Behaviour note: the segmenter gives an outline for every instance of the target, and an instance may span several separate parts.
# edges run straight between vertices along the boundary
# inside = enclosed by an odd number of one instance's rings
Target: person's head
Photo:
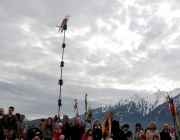
[[[41,124],[44,124],[45,123],[45,119],[43,119],[45,118],[41,119]]]
[[[65,136],[64,135],[60,135],[59,138],[59,140],[64,140],[65,138]]]
[[[115,113],[111,112],[110,111],[109,116],[113,121],[114,115],[114,114]]]
[[[140,138],[140,140],[146,140],[146,135],[144,134],[142,134]]]
[[[20,115],[20,122],[23,122],[25,118],[25,115]]]
[[[156,128],[156,123],[152,121],[152,123],[151,121],[149,127],[151,130],[155,130]]]
[[[73,126],[73,123],[70,123],[70,128],[74,127]]]
[[[169,126],[169,131],[170,133],[174,133],[174,127],[173,126]]]
[[[74,117],[74,124],[75,126],[80,124],[78,123],[80,122],[78,118],[79,117]]]
[[[136,131],[142,130],[141,129],[141,125],[142,124],[138,123],[134,126],[136,127]]]
[[[63,125],[62,123],[58,123],[57,125],[60,129],[61,127],[62,129]]]
[[[0,108],[0,116],[4,115],[4,109],[2,108]]]
[[[153,140],[158,140],[159,139],[157,135],[154,135],[153,138]]]
[[[120,127],[121,130],[125,129],[124,128],[124,124],[121,124]]]
[[[168,131],[169,130],[169,126],[166,122],[163,127],[165,131]]]
[[[10,106],[12,107],[9,107],[8,114],[11,115],[12,115],[14,111],[14,107]]]
[[[63,123],[68,123],[68,119],[69,119],[67,115],[63,115]]]
[[[20,113],[17,113],[15,114],[17,121],[20,121],[20,115],[21,117]]]
[[[53,129],[52,118],[50,117],[46,120],[45,127],[50,129],[52,132]]]
[[[35,137],[37,134],[36,129],[32,129],[31,132],[32,137]]]
[[[59,118],[55,118],[55,122],[59,123]]]
[[[10,130],[10,135],[13,135],[14,134],[14,130]]]
[[[80,125],[84,126],[82,125],[84,125],[84,121],[82,120],[80,120]]]
[[[97,119],[95,122],[95,127],[99,127],[100,125],[99,126],[99,121]]]
[[[21,137],[21,133],[18,133],[17,135],[17,139],[21,139],[22,135]]]
[[[129,125],[128,124],[124,124],[124,131],[128,131],[129,129]]]
[[[93,135],[92,134],[92,129],[88,129],[87,133],[85,133],[89,136]]]

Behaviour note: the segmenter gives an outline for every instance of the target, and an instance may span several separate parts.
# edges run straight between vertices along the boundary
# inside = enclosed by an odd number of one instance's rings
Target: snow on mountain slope
[[[144,116],[151,112],[158,106],[166,102],[165,98],[164,98],[167,93],[163,91],[162,92],[158,91],[153,94],[146,96],[140,96],[137,94],[136,94],[131,97],[127,99],[123,98],[119,100],[119,102],[113,105],[114,104],[106,105],[102,106],[102,112],[108,112],[110,110],[115,110],[117,108],[123,107],[123,106],[127,108],[126,110],[126,114],[132,114],[139,113],[143,115]],[[171,92],[171,96],[173,97],[178,95],[179,93],[180,95],[180,88],[178,89],[176,89]],[[117,112],[116,115],[121,114]]]

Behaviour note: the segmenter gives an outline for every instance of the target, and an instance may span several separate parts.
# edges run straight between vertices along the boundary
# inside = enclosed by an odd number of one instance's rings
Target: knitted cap
[[[146,140],[146,136],[147,135],[143,134],[141,135],[141,139],[145,139]]]

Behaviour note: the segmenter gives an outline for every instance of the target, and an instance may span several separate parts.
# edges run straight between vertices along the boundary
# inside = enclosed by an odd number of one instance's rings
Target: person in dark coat
[[[67,115],[63,115],[63,122],[62,133],[65,137],[65,140],[69,140],[70,135],[71,133],[70,126],[68,122],[68,118],[69,119]]]
[[[169,125],[165,123],[164,125],[164,129],[163,130],[160,134],[161,140],[171,140],[170,134],[169,131]]]
[[[128,124],[124,124],[124,128],[122,132],[121,130],[120,139],[123,140],[127,140],[134,137],[133,136],[133,135],[131,131],[129,131],[129,125]],[[114,139],[113,138],[113,140],[114,140]]]
[[[119,126],[119,122],[115,120],[114,119],[114,113],[112,112],[111,111],[109,115],[112,121],[112,125],[111,123],[112,127],[112,131],[111,129],[112,135],[112,139],[115,140],[119,140],[119,132],[120,130]]]
[[[13,115],[14,109],[14,107],[9,107],[9,111],[8,114],[7,114],[2,117],[1,126],[2,127],[0,127],[3,132],[6,133],[13,130],[14,132],[12,140],[13,139],[14,140],[16,138],[17,124],[17,119],[15,115]]]
[[[101,140],[102,136],[102,128],[101,128],[98,120],[96,120],[95,123],[95,125],[93,129],[93,136],[94,140]]]
[[[2,108],[0,108],[0,123],[1,125],[2,118],[4,114],[4,109]],[[3,140],[4,138],[4,133],[1,129],[0,127],[0,140]]]
[[[82,136],[84,132],[84,130],[82,126],[81,126],[79,122],[80,122],[78,118],[79,117],[74,117],[74,126],[72,127],[71,138],[70,136],[71,140],[81,140]]]

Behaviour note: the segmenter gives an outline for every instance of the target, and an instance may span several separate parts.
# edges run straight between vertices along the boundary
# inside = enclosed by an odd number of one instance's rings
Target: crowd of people
[[[69,119],[67,115],[63,115],[62,123],[61,123],[59,118],[57,117],[50,117],[45,120],[46,119],[41,119],[41,120],[40,124],[36,127],[35,127],[28,129],[27,125],[24,121],[25,117],[26,116],[18,113],[14,114],[13,115],[14,109],[14,107],[9,107],[8,114],[4,114],[4,109],[0,107],[0,140],[176,140],[177,138],[176,133],[175,135],[174,127],[169,125],[165,123],[163,127],[163,131],[159,132],[156,128],[156,123],[154,122],[150,122],[149,128],[148,126],[147,129],[143,130],[140,123],[135,124],[135,131],[133,132],[129,131],[129,125],[127,124],[121,124],[120,126],[118,121],[114,120],[114,113],[110,112],[109,116],[111,119],[111,128],[110,133],[108,132],[105,134],[102,133],[102,128],[100,122],[96,119],[93,126],[87,130],[85,129],[85,125],[83,120],[81,120],[77,117],[73,117],[73,123],[68,123]]]

